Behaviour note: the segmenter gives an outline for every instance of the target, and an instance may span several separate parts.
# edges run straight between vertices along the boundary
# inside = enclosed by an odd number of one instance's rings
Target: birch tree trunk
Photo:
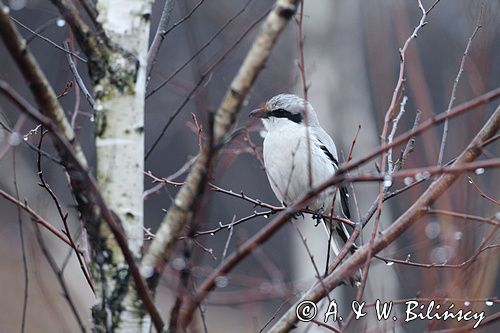
[[[100,189],[108,207],[119,217],[128,240],[130,249],[137,261],[141,259],[141,250],[143,242],[143,199],[144,141],[144,109],[146,78],[146,62],[149,36],[152,1],[122,0],[97,0],[98,20],[101,24],[110,44],[106,72],[94,86],[96,97],[96,134],[97,178]],[[95,331],[140,332],[150,332],[150,319],[137,295],[134,284],[121,251],[106,224],[101,222],[98,231],[94,230],[93,237],[100,237],[98,249],[93,249],[92,271],[96,287],[96,303],[92,311]]]

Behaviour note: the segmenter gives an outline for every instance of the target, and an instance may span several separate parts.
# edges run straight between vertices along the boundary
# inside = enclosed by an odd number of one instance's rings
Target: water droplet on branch
[[[385,175],[384,177],[383,184],[385,188],[390,188],[388,187],[392,186],[392,177],[389,175]]]
[[[474,169],[476,170],[474,171],[476,175],[479,175],[484,174],[485,170],[484,168],[476,168],[478,169]]]
[[[66,23],[66,21],[64,19],[60,18],[58,20],[57,18],[56,25],[59,27],[64,27]]]
[[[229,279],[225,276],[219,276],[215,278],[215,284],[218,288],[222,288],[226,287],[229,283]]]

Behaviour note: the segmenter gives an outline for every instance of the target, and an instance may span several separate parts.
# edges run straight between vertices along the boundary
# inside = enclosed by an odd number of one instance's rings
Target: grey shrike
[[[307,194],[309,190],[323,183],[333,175],[339,166],[336,147],[332,139],[319,124],[315,111],[309,102],[295,95],[289,94],[281,94],[271,98],[262,108],[252,111],[249,116],[261,118],[267,132],[263,145],[263,155],[266,172],[272,189],[278,199],[285,205],[291,205]],[[344,187],[340,187],[337,193],[335,187],[330,187],[322,192],[308,204],[308,208],[329,215],[333,207],[333,215],[350,218],[348,199],[349,195]],[[332,237],[331,246],[333,251],[337,256],[350,235],[342,223],[333,222],[331,226]],[[330,228],[325,224],[325,228],[330,237]]]

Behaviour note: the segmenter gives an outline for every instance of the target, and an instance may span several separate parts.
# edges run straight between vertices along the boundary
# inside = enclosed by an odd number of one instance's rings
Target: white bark
[[[96,96],[97,126],[96,148],[97,156],[97,178],[103,196],[108,206],[120,219],[128,240],[131,252],[139,259],[143,242],[143,202],[144,138],[144,108],[146,80],[146,61],[148,46],[152,0],[101,0],[97,2],[98,20],[102,25],[113,49],[109,53],[107,72],[95,87]],[[127,266],[121,252],[111,236],[107,227],[103,224],[101,228],[101,236],[107,237],[106,246],[111,252],[112,259],[98,267],[103,270],[98,273],[104,281],[104,286],[97,282],[96,299],[100,303],[104,293],[108,303],[100,308],[106,311],[106,321],[114,326],[115,331],[124,332],[149,332],[150,320],[141,307],[131,278],[125,279],[120,275]],[[119,302],[125,308],[121,310],[111,310],[109,304],[116,301],[117,295],[125,298]]]

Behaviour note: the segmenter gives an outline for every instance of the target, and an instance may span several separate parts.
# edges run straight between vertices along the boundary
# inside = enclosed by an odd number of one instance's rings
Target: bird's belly
[[[264,142],[264,150],[263,152],[267,175],[272,188],[278,199],[288,205],[295,203],[305,195],[313,188],[330,178],[335,172],[333,165],[324,157],[324,153],[313,144],[308,147],[306,137],[293,132],[291,133],[295,135],[286,135],[289,133],[278,133],[270,135],[269,133]],[[329,210],[332,205],[334,188],[329,188],[321,193],[312,201],[308,205],[309,208],[314,210],[319,209]],[[310,160],[310,173],[309,170],[309,158]]]

